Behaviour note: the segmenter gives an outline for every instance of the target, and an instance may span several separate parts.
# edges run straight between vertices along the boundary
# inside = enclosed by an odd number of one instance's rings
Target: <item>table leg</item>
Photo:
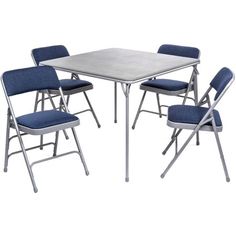
[[[194,91],[195,105],[199,104],[198,103],[198,80],[197,82],[198,77],[197,77],[199,73],[197,69],[197,66],[194,66]],[[196,144],[199,145],[200,143],[199,132],[197,132],[196,137]]]
[[[129,182],[129,100],[130,86],[132,85],[128,84],[120,84],[122,85],[122,89],[124,93],[126,101],[126,105],[125,120],[125,128],[126,132],[125,137],[125,144],[126,148],[125,153],[126,166],[125,181],[128,182]]]
[[[117,82],[114,82],[114,123],[117,123]]]

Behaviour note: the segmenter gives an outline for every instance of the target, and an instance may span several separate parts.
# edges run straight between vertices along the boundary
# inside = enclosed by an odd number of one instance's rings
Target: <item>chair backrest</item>
[[[200,50],[198,48],[192,47],[181,46],[168,44],[163,44],[165,45],[161,45],[158,50],[158,53],[170,55],[186,57],[193,58],[199,58],[200,54]]]
[[[34,60],[36,65],[40,65],[38,64],[42,61],[54,59],[64,57],[69,56],[69,52],[67,50],[65,46],[61,45],[56,45],[54,46],[45,47],[37,48],[32,50],[32,56]]]
[[[214,88],[216,90],[216,94],[214,98],[214,100],[217,100],[222,93],[225,89],[226,87],[229,83],[231,81],[234,79],[234,75],[232,71],[229,69],[225,67],[223,67],[215,76],[211,82],[210,81],[210,86]]]
[[[2,81],[4,85],[7,95],[10,96],[19,94],[32,91],[50,89],[54,89],[58,90],[60,86],[60,84],[57,75],[55,71],[52,67],[48,66],[40,66],[38,67],[33,67],[21,69],[13,70],[5,72],[2,76]]]

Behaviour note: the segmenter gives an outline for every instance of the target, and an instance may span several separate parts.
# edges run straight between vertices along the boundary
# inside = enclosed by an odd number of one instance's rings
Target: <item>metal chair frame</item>
[[[166,153],[172,145],[174,142],[175,144],[175,155],[171,162],[169,164],[161,175],[161,178],[164,178],[167,173],[172,166],[179,157],[193,137],[196,134],[200,131],[209,131],[214,132],[215,137],[224,171],[226,179],[227,182],[231,181],[230,180],[223,152],[218,133],[222,131],[222,126],[216,126],[216,123],[213,115],[213,111],[216,106],[225,93],[234,81],[234,73],[233,76],[224,89],[215,101],[211,104],[210,98],[209,94],[212,88],[211,84],[200,100],[197,105],[198,106],[202,106],[206,104],[207,104],[209,109],[201,120],[197,125],[184,123],[178,123],[172,122],[169,120],[167,121],[167,125],[173,128],[174,128],[174,132],[172,136],[171,140],[162,153],[164,156]],[[193,130],[189,137],[187,139],[178,151],[178,137],[182,131],[184,129],[188,129]],[[207,125],[210,123],[211,121],[211,125]]]
[[[173,91],[166,90],[162,89],[158,89],[153,87],[147,86],[141,84],[140,87],[141,90],[144,90],[144,92],[140,102],[132,127],[134,130],[138,119],[141,112],[145,112],[153,114],[159,115],[160,119],[162,116],[166,116],[168,115],[162,113],[162,107],[169,107],[166,105],[161,105],[160,102],[160,94],[171,96],[175,96],[183,98],[183,100],[182,104],[185,104],[187,99],[189,99],[193,100],[196,105],[198,102],[198,92],[197,77],[199,73],[197,69],[197,65],[196,64],[193,68],[189,81],[187,89],[184,89]],[[142,109],[142,106],[147,92],[152,92],[156,93],[157,104],[158,108],[158,112]],[[193,91],[194,93],[194,97],[189,97],[189,92],[190,92]],[[156,78],[157,77],[153,78],[155,80]],[[199,143],[199,140],[196,142]],[[199,56],[200,58],[200,54],[199,52]]]
[[[1,81],[6,98],[8,106],[7,113],[7,119],[6,138],[5,153],[4,172],[8,172],[8,161],[11,156],[19,153],[23,153],[24,158],[35,194],[38,191],[32,169],[34,165],[39,163],[57,158],[70,154],[76,153],[79,155],[85,171],[86,175],[89,175],[89,173],[79,141],[74,127],[79,125],[79,120],[74,121],[48,127],[40,129],[32,129],[18,124],[16,118],[12,104],[10,98],[7,93],[3,79],[1,76]],[[59,135],[59,131],[64,130],[70,128],[72,131],[76,145],[78,150],[76,151],[72,151],[64,153],[57,155],[57,151]],[[41,144],[37,146],[26,148],[23,141],[22,136],[27,135],[41,135],[49,133],[53,133],[51,132],[55,132],[55,141],[47,143]],[[54,145],[53,151],[53,155],[50,157],[38,160],[31,163],[29,161],[28,156],[26,152],[27,151],[39,148],[43,146],[47,146],[50,145]],[[18,138],[21,150],[16,151],[9,153],[10,141],[15,138]],[[70,113],[69,111],[61,88],[59,88],[59,95],[61,99],[61,106],[65,112]],[[50,94],[47,89],[42,92],[47,93],[50,98],[49,98],[52,103],[53,109],[56,110]],[[16,135],[10,136],[10,130],[11,128],[16,131]]]
[[[86,91],[89,90],[93,89],[93,85],[87,85],[89,86],[84,86],[80,88],[68,90],[64,90],[63,93],[63,94],[67,96],[66,101],[68,107],[69,103],[70,95],[76,94],[82,92],[83,92],[84,95],[87,103],[88,103],[89,109],[85,109],[81,111],[73,113],[73,115],[77,115],[85,112],[90,111],[92,114],[99,129],[101,126],[95,113],[87,94]],[[45,108],[45,100],[47,100],[50,98],[45,98],[45,93],[42,91],[37,91],[36,93],[34,109],[34,112],[36,112],[38,108],[39,103],[41,102],[41,110],[42,112]],[[55,96],[52,98],[60,96],[60,92],[56,90],[49,90],[49,93]],[[70,80],[71,79],[81,80],[77,74],[73,73],[72,72]],[[33,49],[31,52],[31,56],[33,61],[36,66],[38,66],[33,54]],[[40,149],[43,149],[43,135],[41,135],[40,138],[40,145],[41,145]],[[64,135],[66,139],[70,139],[69,138],[65,130],[63,130]],[[39,95],[41,92],[41,99],[39,99]],[[60,106],[56,109],[60,110]]]

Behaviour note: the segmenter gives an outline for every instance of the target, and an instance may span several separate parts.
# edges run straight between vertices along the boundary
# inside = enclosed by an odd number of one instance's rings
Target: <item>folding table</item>
[[[190,58],[153,53],[133,50],[116,48],[105,49],[81,54],[55,59],[41,62],[40,65],[48,65],[54,67],[55,69],[72,73],[98,78],[115,82],[115,121],[116,123],[117,109],[117,83],[120,83],[124,94],[126,102],[125,106],[126,112],[125,123],[126,121],[125,130],[126,128],[125,141],[126,145],[125,158],[126,158],[125,177],[127,183],[129,180],[129,96],[131,84],[150,79],[161,75],[192,66],[195,67],[200,63],[199,59]],[[197,74],[195,74],[196,80],[197,82]]]

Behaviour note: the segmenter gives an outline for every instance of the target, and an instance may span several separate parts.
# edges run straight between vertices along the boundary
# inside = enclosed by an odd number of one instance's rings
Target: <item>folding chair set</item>
[[[80,80],[77,74],[72,74],[70,79],[59,80],[55,70],[49,66],[39,66],[39,62],[62,57],[70,56],[67,50],[63,45],[32,49],[32,56],[35,62],[36,66],[27,68],[9,71],[3,73],[1,80],[8,105],[5,156],[4,171],[7,172],[9,157],[22,152],[33,187],[35,193],[38,191],[33,174],[32,167],[36,164],[70,154],[75,153],[79,155],[87,176],[89,173],[77,136],[75,128],[80,123],[79,118],[74,115],[87,111],[91,112],[99,128],[100,124],[85,91],[92,89],[93,85],[89,81]],[[219,71],[210,83],[211,84],[198,103],[197,78],[198,71],[195,65],[188,83],[184,81],[154,78],[145,82],[140,85],[140,89],[144,91],[134,122],[132,128],[134,129],[139,116],[142,111],[158,114],[160,118],[165,114],[162,113],[159,94],[182,97],[183,100],[182,105],[173,105],[168,107],[167,121],[167,125],[174,129],[169,143],[163,152],[164,155],[173,144],[175,147],[175,154],[173,159],[161,175],[162,179],[195,135],[199,144],[198,132],[203,130],[213,132],[215,136],[227,183],[230,181],[218,133],[222,131],[222,122],[219,112],[214,109],[234,80],[234,75],[232,71],[225,67]],[[34,112],[16,117],[14,110],[11,97],[36,90],[36,97],[35,101]],[[179,46],[166,44],[159,48],[158,53],[177,56],[186,57],[199,58],[200,52],[197,48]],[[78,150],[75,150],[60,154],[57,153],[59,131],[63,131],[66,138],[68,137],[65,129],[71,129]],[[90,109],[71,114],[68,108],[70,95],[80,92],[83,93]],[[42,149],[48,145],[53,145],[53,152],[51,157],[46,158],[30,163],[28,158],[27,151],[38,148]],[[152,92],[156,93],[158,112],[142,110],[142,106],[147,92]],[[41,136],[39,145],[27,148],[25,146],[22,137],[25,135],[37,135]],[[179,150],[178,148],[178,138],[183,129],[193,130]],[[18,138],[20,144],[21,150],[16,151],[9,153],[10,141],[15,138]],[[49,133],[55,133],[55,138],[54,142],[44,143],[42,136]],[[45,106],[46,99],[50,102],[52,109],[46,111]],[[210,99],[210,92],[217,91],[212,103]],[[187,99],[192,99],[195,105],[185,105]],[[59,97],[60,100],[58,108],[55,104],[54,97]],[[10,136],[11,129],[16,130],[16,135]],[[41,105],[41,111],[37,111],[39,102]],[[193,97],[189,97],[189,92],[193,92]],[[66,95],[67,99],[63,96]]]

